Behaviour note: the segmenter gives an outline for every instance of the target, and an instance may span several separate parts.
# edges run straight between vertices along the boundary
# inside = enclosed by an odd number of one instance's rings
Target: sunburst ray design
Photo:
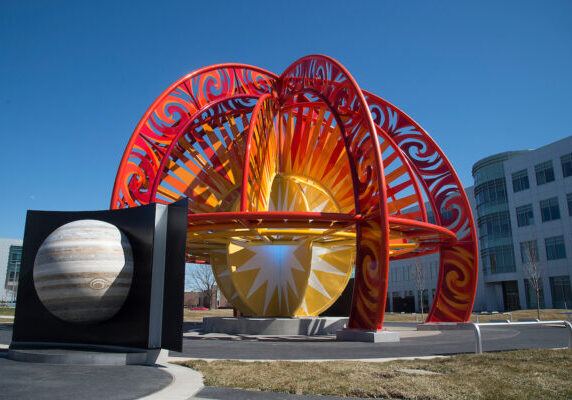
[[[241,301],[247,305],[256,315],[267,316],[291,316],[300,307],[307,284],[310,271],[310,244],[307,240],[299,244],[291,245],[245,245],[238,243],[230,242],[228,246],[228,260],[231,273],[231,278]]]
[[[278,245],[300,246],[303,240],[312,240],[312,254],[300,313],[317,313],[336,297],[334,286],[342,292],[344,284],[327,283],[342,277],[335,271],[351,271],[353,249],[342,249],[346,245],[356,249],[356,276],[349,327],[353,329],[377,330],[382,328],[387,292],[389,260],[415,257],[439,251],[441,260],[438,285],[428,322],[463,322],[470,317],[477,288],[478,266],[477,236],[469,202],[457,175],[441,150],[423,128],[391,103],[361,89],[343,65],[326,56],[312,55],[297,60],[279,76],[259,68],[240,64],[220,64],[196,70],[175,82],[153,103],[137,126],[122,157],[113,190],[111,205],[112,209],[138,206],[154,202],[169,203],[185,198],[189,199],[187,260],[211,261],[221,289],[243,314],[258,315],[241,302],[232,277],[238,274],[229,268],[227,246],[233,241],[247,247]],[[262,294],[260,302],[264,305],[270,280],[255,281],[264,266],[242,271],[249,292],[254,285],[250,298]],[[274,302],[290,301],[292,289],[287,285],[278,299],[278,289],[270,292],[266,312]],[[423,204],[430,203],[436,222],[430,224]],[[311,296],[322,301],[321,306],[312,305]],[[303,272],[291,267],[292,276]],[[280,189],[273,194],[273,184]]]
[[[312,249],[311,269],[308,281],[308,286],[302,303],[300,308],[296,313],[297,316],[313,316],[318,315],[330,307],[341,294],[349,281],[354,264],[355,256],[355,245],[341,245],[333,247],[320,245],[314,242]]]
[[[211,251],[211,265],[215,279],[219,288],[227,299],[245,315],[255,315],[255,314],[246,303],[241,300],[231,278],[230,269],[228,268],[227,257],[227,252],[225,248],[224,250]]]

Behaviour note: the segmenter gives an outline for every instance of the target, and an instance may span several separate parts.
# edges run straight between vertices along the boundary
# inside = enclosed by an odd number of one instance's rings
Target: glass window
[[[537,295],[533,280],[525,279],[524,281],[525,287],[527,307],[529,309],[535,309],[537,306]],[[538,287],[539,291],[538,296],[540,305],[539,307],[544,309],[545,306],[543,290],[542,279],[538,279]]]
[[[566,258],[565,246],[563,236],[557,236],[553,237],[545,238],[545,244],[546,250],[547,260],[553,260]]]
[[[510,226],[510,220],[508,212],[499,212],[487,215],[486,215],[478,219],[478,226],[479,236],[481,239],[485,238],[491,240],[510,236],[511,231]]]
[[[553,168],[552,159],[543,163],[535,165],[535,169],[537,185],[540,185],[554,181],[554,172]]]
[[[517,281],[503,281],[502,284],[503,301],[504,307],[504,311],[510,311],[520,309],[519,291]]]
[[[517,222],[518,227],[526,226],[534,224],[534,218],[533,213],[532,204],[522,206],[516,208]]]
[[[553,304],[552,305],[553,308],[562,309],[570,307],[572,303],[572,293],[570,285],[570,277],[566,275],[567,276],[558,276],[550,278],[550,284]]]
[[[572,193],[568,193],[570,194],[567,194],[567,202],[568,206],[569,216],[572,216]]]
[[[501,204],[506,202],[506,187],[504,178],[500,178],[493,180],[489,181],[477,186],[475,189],[475,195],[478,208],[486,204],[491,205],[497,204]]]
[[[536,239],[530,241],[520,242],[521,258],[523,264],[527,264],[533,262],[539,261],[538,254],[538,248]]]
[[[545,222],[553,220],[560,219],[560,215],[558,203],[558,197],[552,198],[540,201],[540,206],[541,212],[542,222]]]
[[[22,246],[10,246],[9,251],[9,263],[19,263],[21,262],[22,252]]]
[[[561,157],[561,161],[562,167],[563,177],[567,177],[572,175],[572,152]]]
[[[508,272],[514,272],[516,271],[514,259],[514,252],[512,246],[498,246],[494,247],[481,249],[481,256],[484,274],[492,274]]]
[[[528,189],[529,185],[528,174],[526,169],[519,171],[512,174],[513,192],[517,192]]]

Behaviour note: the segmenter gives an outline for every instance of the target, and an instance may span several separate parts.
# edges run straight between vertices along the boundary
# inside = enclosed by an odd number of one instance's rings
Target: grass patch
[[[397,313],[386,313],[384,316],[384,322],[423,322],[427,316],[426,312],[423,316],[419,313],[407,313],[403,314]],[[564,309],[547,309],[543,310],[540,310],[541,320],[567,320],[567,316]],[[519,319],[530,318],[537,318],[537,311],[535,310],[519,310],[511,312],[514,323]],[[495,319],[506,319],[510,320],[510,316],[506,314],[497,313],[499,314],[479,314],[479,322],[488,322]],[[471,316],[471,321],[476,323],[476,315],[474,312]]]
[[[191,322],[202,322],[203,318],[208,317],[233,317],[233,309],[222,309],[202,310],[204,311],[198,310],[190,310],[184,309],[184,321]]]
[[[562,309],[541,309],[540,314],[541,320],[567,320],[567,315],[563,313],[568,310]],[[531,309],[529,310],[517,310],[511,312],[513,319],[515,322],[519,319],[528,318],[537,318],[537,309]],[[506,314],[502,314],[498,314],[486,315],[479,315],[479,322],[486,322],[492,319],[509,319],[510,321],[510,316]],[[476,322],[476,314],[472,314],[471,321]]]
[[[15,310],[15,308],[13,307],[0,307],[0,316],[14,316]]]
[[[191,322],[202,322],[203,317],[232,317],[233,313],[232,309],[214,309],[205,311],[193,310],[184,310],[184,320]],[[405,314],[397,313],[386,313],[384,317],[384,322],[423,322],[428,314],[422,314],[409,313]],[[568,316],[561,314],[567,310],[561,309],[547,309],[541,311],[541,320],[566,320]],[[536,310],[520,310],[512,312],[514,322],[522,318],[537,318]],[[487,322],[493,319],[510,319],[509,315],[499,313],[490,315],[479,315],[479,322]],[[472,314],[471,321],[476,322],[476,314]],[[13,315],[13,307],[12,314],[5,315]]]
[[[473,355],[460,355],[444,359],[401,361],[378,363],[344,361],[328,362],[245,362],[226,360],[208,362],[202,361],[187,361],[180,364],[203,372],[206,386],[214,386],[310,395],[330,395],[348,397],[409,399],[572,399],[572,381],[569,376],[572,369],[572,349],[557,350],[524,350]],[[440,375],[417,375],[399,372],[403,369],[415,369],[436,372]]]

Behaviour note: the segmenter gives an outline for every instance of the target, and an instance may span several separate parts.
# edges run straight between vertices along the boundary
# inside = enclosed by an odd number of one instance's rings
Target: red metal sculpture
[[[183,197],[189,197],[188,258],[208,261],[215,267],[232,240],[254,236],[261,241],[293,242],[302,237],[318,240],[321,246],[333,245],[349,238],[355,241],[355,284],[349,329],[381,330],[387,295],[389,261],[440,252],[440,269],[436,295],[428,322],[463,322],[470,317],[477,286],[477,243],[470,205],[458,178],[446,157],[426,132],[402,111],[386,101],[359,88],[352,76],[336,61],[326,56],[312,55],[298,60],[279,76],[255,67],[238,64],[221,64],[200,69],[178,80],[153,103],[136,128],[125,150],[116,179],[111,202],[111,208],[133,207],[155,201],[169,203]],[[242,297],[237,296],[234,304],[244,310],[251,310]],[[425,202],[429,204],[435,219],[435,224],[428,223]]]

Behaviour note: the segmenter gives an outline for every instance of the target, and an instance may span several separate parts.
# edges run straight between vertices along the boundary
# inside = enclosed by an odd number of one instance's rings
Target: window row
[[[561,234],[560,236],[549,237],[544,240],[545,244],[546,258],[548,260],[566,259],[566,252],[564,238]],[[523,264],[531,264],[539,261],[540,259],[538,251],[538,247],[537,240],[520,242],[521,260]]]
[[[503,237],[508,237],[511,233],[509,211],[504,211],[486,215],[478,219],[478,226],[479,238],[486,238],[493,239]]]
[[[557,220],[561,217],[558,198],[556,197],[551,198],[540,201],[540,213],[542,222],[545,222],[553,220]],[[534,214],[532,204],[528,204],[522,206],[516,207],[516,215],[518,228],[534,224]],[[572,193],[568,193],[566,198],[568,211],[568,215],[572,217]]]
[[[504,246],[498,246],[481,249],[481,259],[484,275],[511,272],[516,272],[513,247],[512,245],[506,245]]]
[[[474,190],[476,201],[478,207],[487,204],[491,205],[505,203],[507,200],[505,179],[503,178],[493,180],[489,181],[477,186]]]
[[[419,277],[420,281],[431,280],[438,277],[439,270],[438,269],[438,262],[423,262],[415,265],[411,264],[403,266],[392,266],[390,263],[390,281],[396,282],[403,281],[416,281]]]
[[[555,179],[554,169],[552,160],[550,160],[536,165],[535,164],[534,169],[537,185],[542,185],[554,181]],[[530,187],[527,169],[523,169],[512,174],[513,192],[519,192],[528,189]],[[561,156],[561,162],[562,174],[564,178],[572,175],[572,153]]]
[[[535,309],[539,303],[540,308],[545,308],[546,304],[544,291],[545,279],[549,280],[547,288],[550,292],[552,303],[552,308],[559,309],[563,309],[569,306],[572,302],[572,289],[569,275],[561,275],[535,279],[533,278],[523,279],[526,305],[528,309]],[[408,290],[388,292],[387,299],[387,306],[393,304],[392,312],[413,312],[415,308],[415,297],[423,301],[423,305],[424,309],[428,309],[429,299],[434,299],[436,293],[436,289],[432,288],[430,293],[428,289],[423,290],[421,297],[416,290]],[[519,298],[519,286],[517,281],[504,281],[503,288],[508,294],[515,297],[513,304],[517,305],[520,303]],[[511,309],[508,304],[510,299],[504,298],[505,305],[505,309]],[[512,307],[513,310],[521,307]]]
[[[9,249],[9,255],[8,262],[11,264],[18,264],[21,262],[22,254],[22,246],[16,246],[12,245]]]
[[[569,276],[565,275],[563,276],[555,276],[549,278],[550,288],[553,308],[565,308],[572,300],[572,293]],[[545,307],[543,282],[542,277],[536,281],[533,279],[524,279],[527,308],[530,309],[537,308],[537,300],[541,309]],[[537,293],[536,286],[538,286],[538,296]]]

